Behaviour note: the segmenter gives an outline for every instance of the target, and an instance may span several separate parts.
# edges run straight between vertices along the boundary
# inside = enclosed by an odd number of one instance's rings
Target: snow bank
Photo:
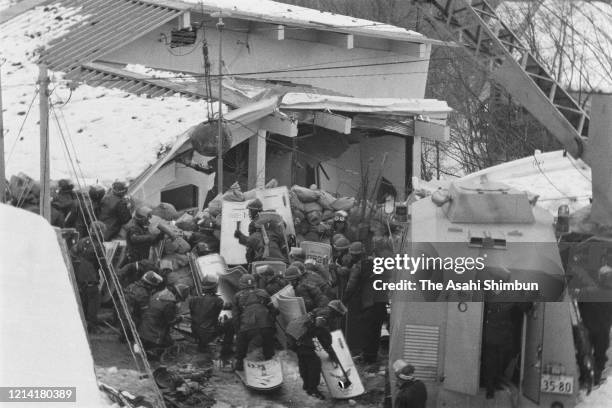
[[[75,293],[66,268],[54,230],[45,219],[35,214],[0,203],[0,246],[3,250],[0,260],[0,318],[0,345],[2,366],[0,370],[0,385],[7,386],[76,387],[78,406],[87,407],[109,406],[103,403],[97,386],[93,362]]]

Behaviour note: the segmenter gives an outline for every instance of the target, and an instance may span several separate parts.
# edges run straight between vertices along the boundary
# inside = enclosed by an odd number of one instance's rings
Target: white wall
[[[348,69],[336,69],[248,76],[250,78],[274,78],[323,88],[358,97],[386,97],[423,98],[428,68],[428,60],[431,47],[427,46],[425,56],[411,57],[386,51],[361,48],[346,49],[322,43],[290,39],[280,41],[268,38],[262,34],[249,34],[227,30],[223,34],[223,59],[229,72],[234,74],[306,67],[340,66],[410,60],[414,63],[352,68]],[[188,46],[171,49],[160,40],[163,34],[169,39],[171,29],[177,27],[174,22],[153,31],[120,49],[104,57],[104,61],[123,63],[142,64],[153,68],[199,73],[203,73],[202,53],[201,46]],[[208,22],[206,37],[209,47],[209,57],[213,74],[218,74],[218,52],[219,36],[216,28]],[[198,45],[202,32],[198,31]],[[192,22],[197,20],[192,12]],[[371,42],[380,40],[367,39]]]
[[[141,189],[134,193],[134,198],[143,202],[150,206],[155,206],[160,203],[161,191],[175,188],[191,184],[198,186],[198,207],[201,208],[204,202],[209,189],[214,185],[214,174],[208,175],[194,170],[181,164],[173,162],[158,170],[151,178],[144,183]]]

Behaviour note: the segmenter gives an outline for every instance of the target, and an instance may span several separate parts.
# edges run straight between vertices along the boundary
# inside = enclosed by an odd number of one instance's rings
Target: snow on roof
[[[53,75],[50,86],[51,100],[55,107],[50,113],[50,143],[51,179],[74,176],[64,154],[63,144],[54,113],[56,113],[65,133],[70,135],[69,145],[73,145],[84,178],[104,182],[134,177],[150,164],[156,161],[159,147],[173,142],[177,136],[205,117],[205,104],[178,97],[156,98],[139,97],[122,91],[83,85],[71,92],[61,75]],[[58,5],[48,5],[34,8],[0,25],[0,55],[6,60],[1,67],[2,81],[7,176],[24,172],[37,180],[39,173],[39,119],[38,98],[33,99],[36,89],[38,69],[35,63],[35,49],[64,34],[79,16]],[[33,106],[25,121],[26,115],[31,101]]]
[[[307,27],[323,30],[329,30],[359,34],[367,36],[384,37],[400,41],[429,42],[436,42],[417,32],[391,25],[313,9],[267,0],[179,0],[180,3],[193,4],[192,11],[218,12],[227,13],[227,17],[241,18],[280,24]],[[160,5],[165,2],[161,0]],[[159,0],[151,0],[155,2]]]
[[[563,150],[544,153],[536,153],[532,156],[512,161],[488,168],[466,176],[461,180],[467,180],[485,175],[490,180],[504,183],[516,189],[528,192],[540,196],[537,204],[556,215],[558,207],[563,204],[567,204],[572,212],[589,204],[589,199],[592,195],[591,169],[580,160],[575,160],[568,155],[564,155]]]
[[[612,37],[609,32],[612,25],[612,4],[601,1],[561,0],[545,0],[537,1],[504,1],[497,10],[502,19],[524,40],[531,31],[524,28],[526,19],[532,18],[534,29],[530,37],[534,37],[537,48],[547,66],[554,66],[553,73],[559,71],[559,51],[561,51],[562,61],[560,82],[568,89],[579,91],[612,93]],[[560,43],[566,44],[561,47],[555,45]]]
[[[292,110],[324,110],[354,112],[409,114],[441,115],[445,119],[447,113],[453,111],[446,102],[433,99],[382,98],[362,98],[302,93],[286,93],[282,99],[281,108]]]

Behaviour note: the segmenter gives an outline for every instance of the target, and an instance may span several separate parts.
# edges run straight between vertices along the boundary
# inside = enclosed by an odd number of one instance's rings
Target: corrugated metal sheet
[[[68,74],[66,78],[96,87],[100,86],[112,89],[119,89],[137,95],[144,95],[152,97],[159,97],[170,96],[177,94],[195,99],[207,99],[203,89],[198,91],[193,87],[189,88],[181,84],[166,80],[151,78],[135,74],[130,72],[117,69],[110,70],[110,68],[98,67],[97,64],[86,64]]]
[[[415,376],[424,381],[437,381],[438,375],[439,345],[439,326],[413,325],[409,324],[405,326],[404,337],[404,346],[403,359],[407,362],[415,367]]]
[[[68,34],[50,43],[40,59],[52,70],[69,72],[83,64],[90,62],[121,47],[139,37],[178,17],[186,10],[134,0],[87,0],[83,1],[73,0],[66,0],[59,3],[64,7],[77,9],[84,19],[80,25],[70,30]]]
[[[352,127],[354,128],[369,129],[406,136],[414,136],[414,128],[413,119],[402,118],[401,120],[392,117],[377,115],[357,114],[352,119]]]

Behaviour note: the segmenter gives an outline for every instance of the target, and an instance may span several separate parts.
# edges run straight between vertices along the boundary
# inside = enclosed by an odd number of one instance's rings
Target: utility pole
[[[50,193],[50,170],[49,147],[49,126],[48,84],[49,80],[47,74],[47,67],[44,63],[39,65],[39,78],[38,82],[40,87],[39,96],[40,120],[40,182],[41,186],[40,197],[40,215],[49,221],[51,220]]]
[[[224,24],[221,13],[217,25],[219,33],[219,75],[218,82],[219,80],[218,101],[218,126],[217,161],[218,185],[218,194],[223,194],[223,133],[222,92],[223,88],[222,81],[222,69],[223,65],[222,60],[222,33],[224,26]]]
[[[3,117],[2,96],[1,73],[1,64],[0,66],[0,203],[4,203],[6,195],[6,181],[5,168],[4,145],[4,138]]]

